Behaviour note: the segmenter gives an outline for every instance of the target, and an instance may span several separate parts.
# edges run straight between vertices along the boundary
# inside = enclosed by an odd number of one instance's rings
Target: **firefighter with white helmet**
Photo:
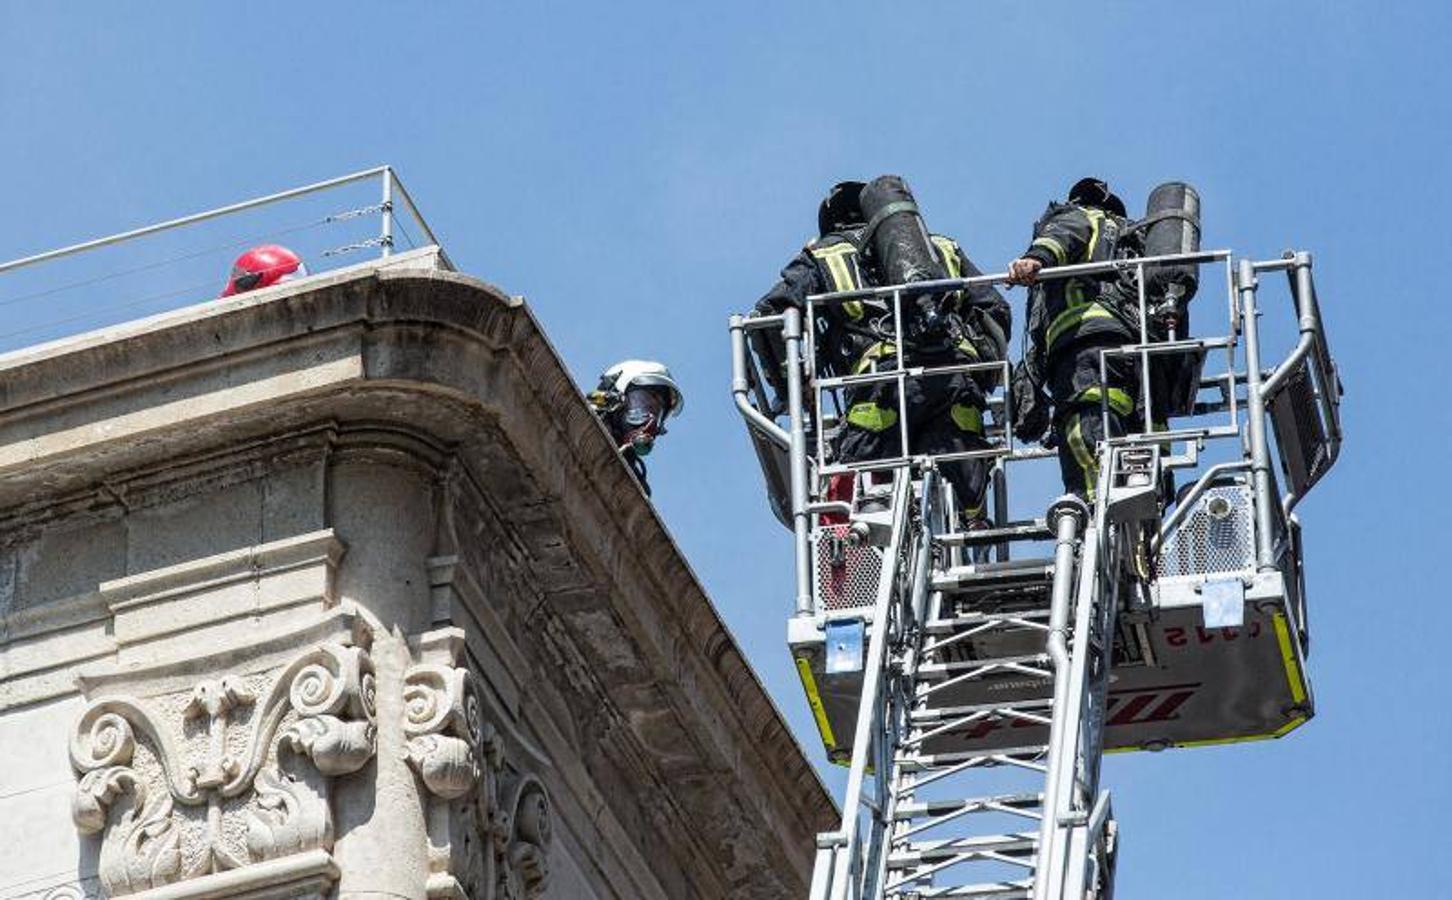
[[[684,398],[668,367],[659,362],[647,360],[625,360],[611,366],[602,373],[598,386],[586,397],[591,406],[609,430],[622,457],[635,474],[646,494],[650,494],[643,457],[650,453],[657,438],[666,432],[665,421],[684,410]]]

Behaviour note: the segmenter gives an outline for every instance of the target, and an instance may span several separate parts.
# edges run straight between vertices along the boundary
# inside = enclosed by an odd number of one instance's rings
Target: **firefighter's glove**
[[[748,318],[755,318],[766,317],[778,314],[783,310],[777,308],[769,299],[763,298],[756,303]]]
[[[1049,400],[1031,378],[1024,364],[1020,363],[1015,369],[1011,386],[1013,405],[1013,430],[1016,437],[1025,444],[1041,441],[1049,430],[1050,420],[1050,407]]]

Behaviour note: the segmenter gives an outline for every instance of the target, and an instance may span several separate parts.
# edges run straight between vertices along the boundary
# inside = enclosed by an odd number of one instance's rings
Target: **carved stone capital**
[[[432,797],[428,800],[432,852],[427,892],[432,899],[474,897],[483,900],[526,900],[541,896],[549,880],[548,857],[552,831],[550,803],[542,782],[519,769],[520,763],[533,764],[538,754],[516,739],[509,740],[486,716],[502,715],[486,702],[486,693],[477,676],[467,667],[427,661],[411,667],[404,676],[406,756]],[[512,758],[505,745],[515,745],[520,758]]]
[[[409,669],[404,680],[405,724],[408,760],[432,794],[447,800],[463,797],[478,787],[487,770],[497,771],[502,761],[502,746],[492,725],[485,722],[477,677],[467,668],[423,662]]]
[[[326,853],[333,842],[328,780],[359,770],[375,753],[375,688],[372,662],[364,648],[328,642],[320,644],[267,673],[223,675],[198,681],[188,690],[166,692],[144,699],[125,695],[97,699],[82,712],[70,742],[70,758],[79,777],[72,817],[82,833],[102,835],[98,875],[108,896],[125,895],[190,879],[213,877],[263,861],[313,851]]]
[[[496,841],[503,859],[498,896],[500,900],[533,899],[543,894],[549,880],[549,854],[553,830],[551,805],[543,784],[534,776],[522,776],[511,785],[503,809],[510,811],[506,816],[496,819]]]

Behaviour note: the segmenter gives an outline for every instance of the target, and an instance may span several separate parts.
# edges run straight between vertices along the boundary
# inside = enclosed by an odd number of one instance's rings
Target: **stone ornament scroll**
[[[430,795],[431,868],[427,894],[432,898],[472,897],[481,900],[532,900],[542,895],[549,881],[548,856],[552,829],[550,804],[543,785],[537,778],[517,772],[507,757],[504,737],[485,717],[483,695],[478,678],[468,668],[423,662],[408,669],[404,688],[407,758]],[[458,833],[460,824],[485,840],[461,841]],[[475,851],[459,854],[455,848],[470,846]],[[451,809],[466,813],[451,817]]]
[[[329,792],[331,779],[362,769],[375,752],[375,679],[371,659],[363,648],[327,642],[301,654],[277,671],[249,676],[229,674],[198,682],[191,689],[141,700],[127,695],[96,700],[83,711],[70,742],[70,758],[80,778],[73,802],[73,819],[81,833],[101,835],[98,875],[107,896],[121,896],[306,851],[331,849],[333,837]]]

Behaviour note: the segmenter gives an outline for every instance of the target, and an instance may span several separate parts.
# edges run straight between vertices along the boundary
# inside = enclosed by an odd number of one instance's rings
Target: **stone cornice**
[[[667,531],[625,467],[527,307],[471,276],[417,267],[428,259],[399,257],[392,267],[366,266],[307,280],[261,295],[211,303],[0,359],[0,516],[76,497],[164,458],[203,456],[214,449],[332,422],[345,432],[370,427],[425,439],[443,457],[456,456],[529,556],[537,585],[570,629],[570,611],[597,613],[639,648],[641,672],[659,682],[649,693],[632,684],[621,703],[650,701],[674,722],[663,737],[684,729],[690,743],[663,751],[647,734],[636,739],[673,791],[717,779],[717,784],[690,790],[730,794],[760,816],[761,840],[803,874],[810,863],[811,835],[836,819],[834,806]],[[570,636],[593,661],[610,648],[589,645],[610,636],[575,631]],[[699,818],[688,797],[681,808]]]

